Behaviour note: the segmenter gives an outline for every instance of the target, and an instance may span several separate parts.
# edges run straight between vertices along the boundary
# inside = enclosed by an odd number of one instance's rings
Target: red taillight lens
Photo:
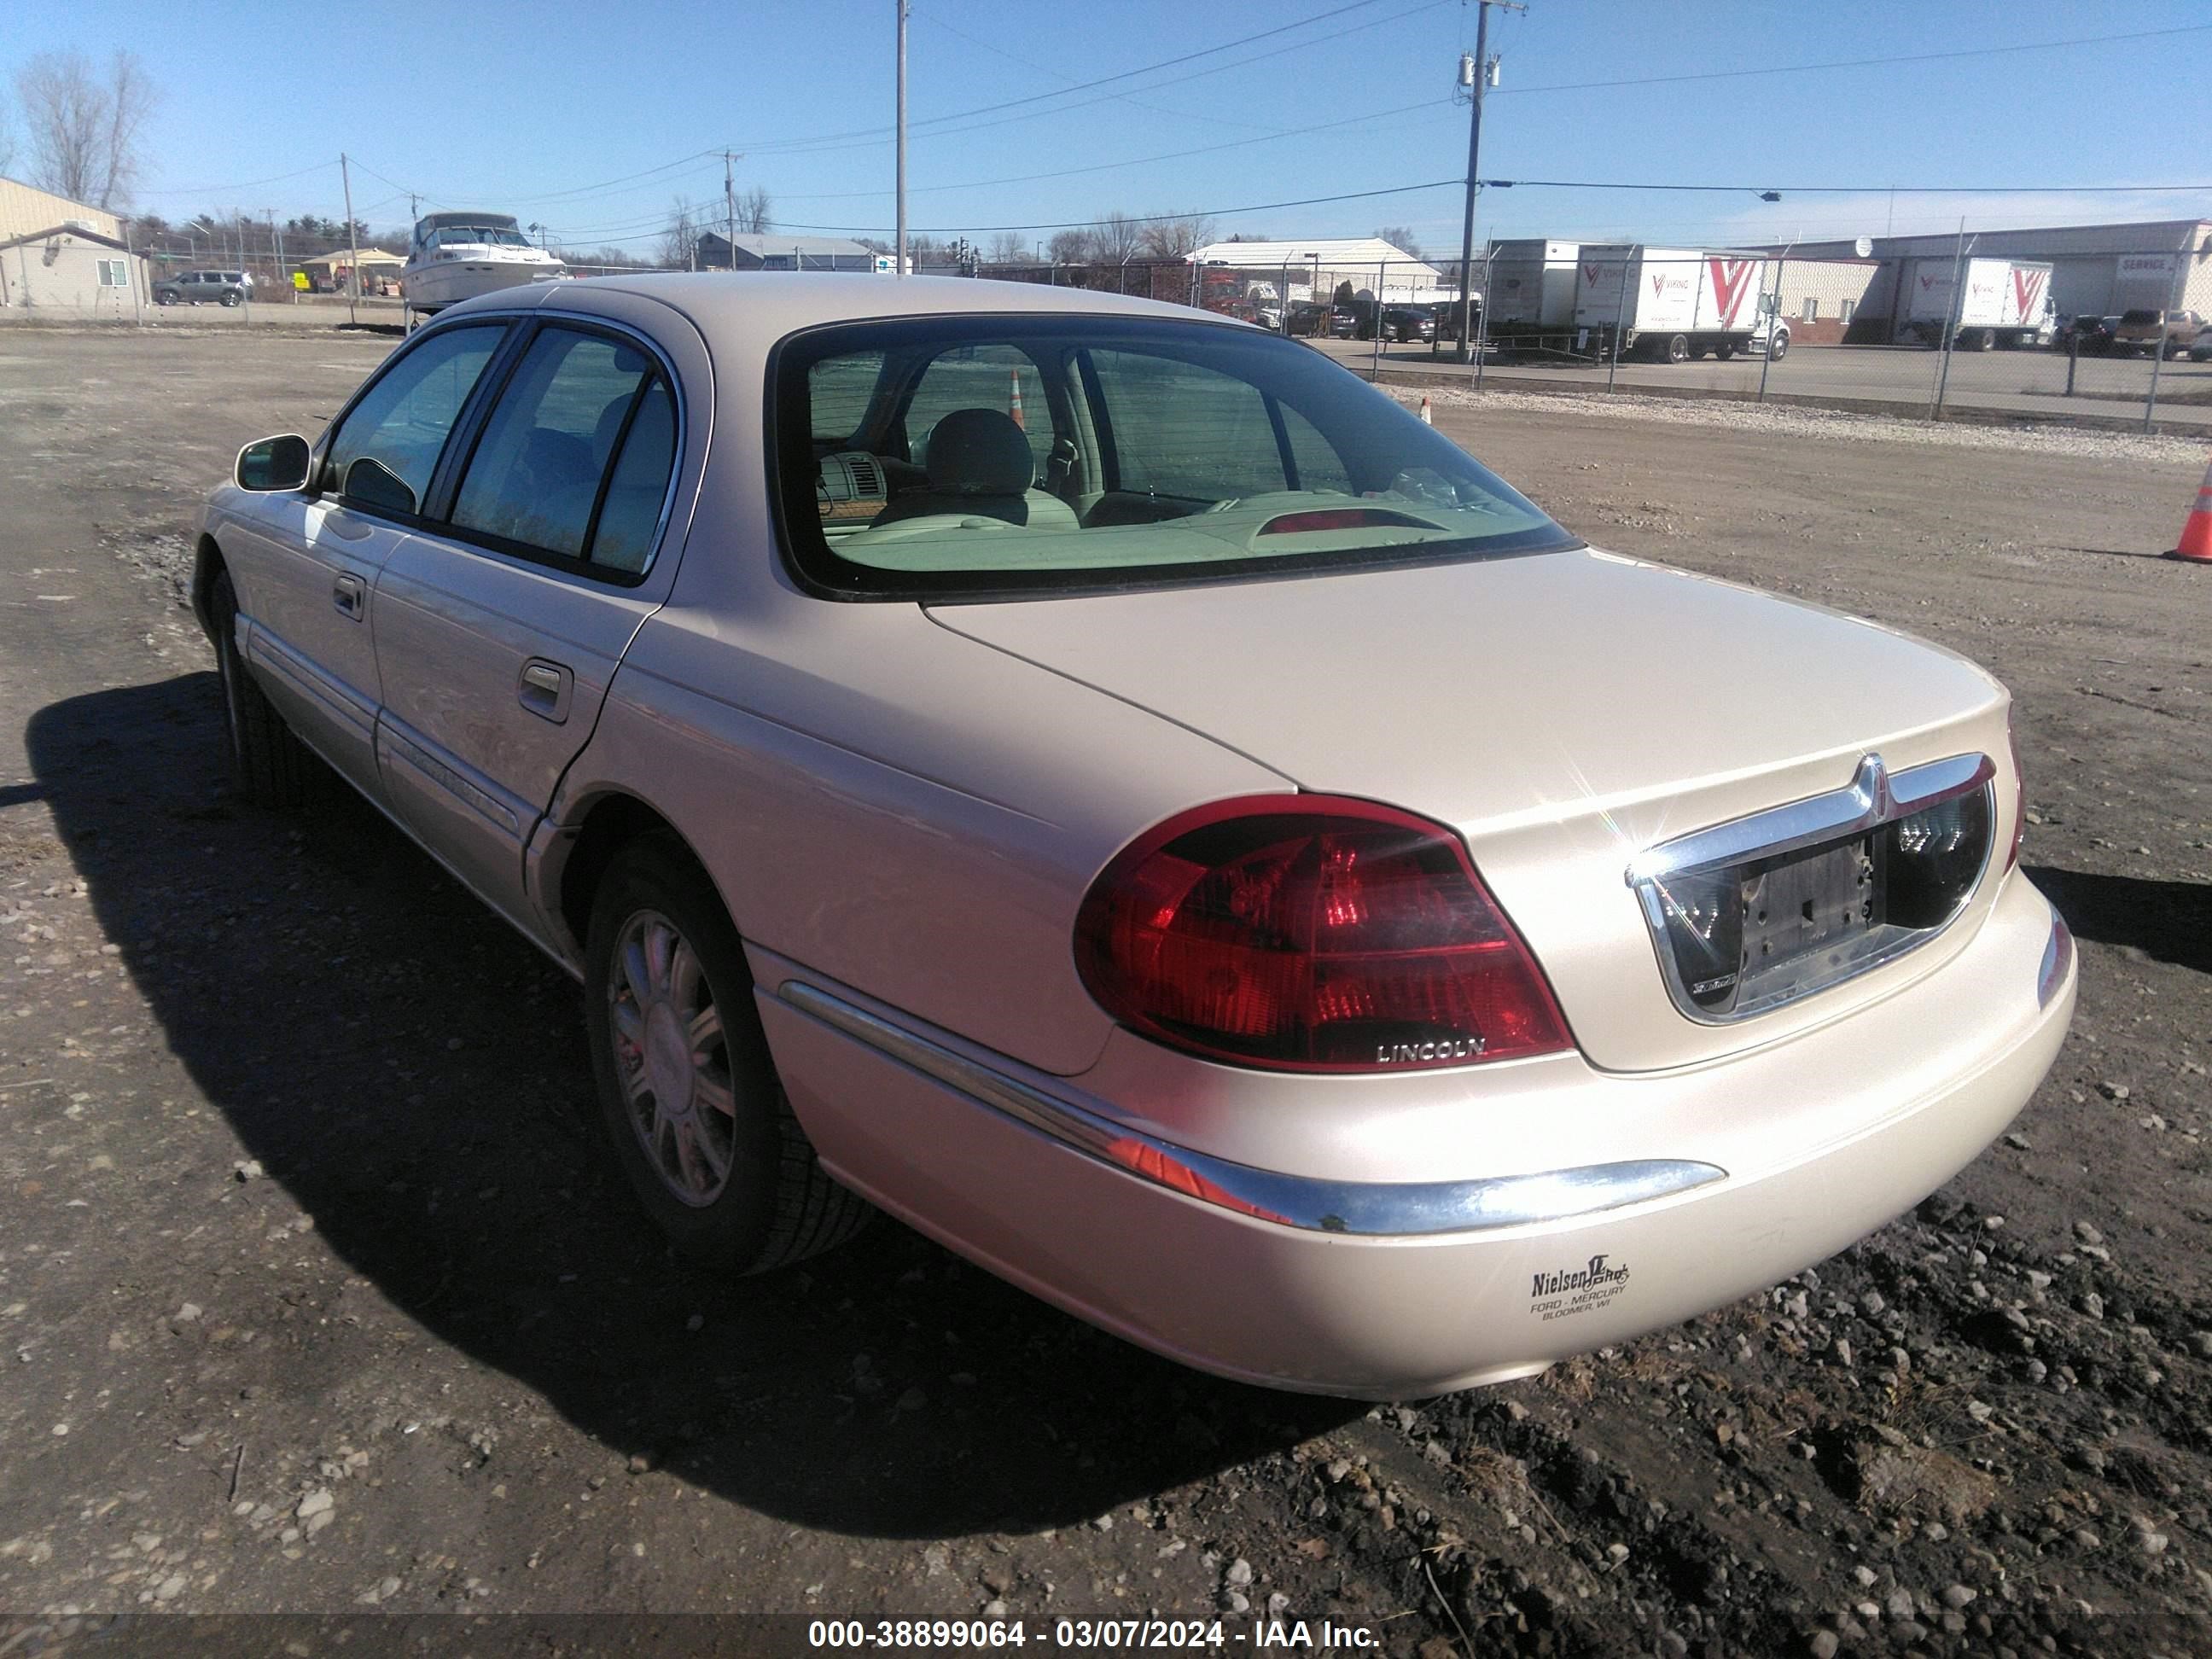
[[[1168,1043],[1232,1063],[1302,1071],[1391,1071],[1528,1056],[1571,1048],[1565,1020],[1526,947],[1483,886],[1456,836],[1424,820],[1370,802],[1292,794],[1221,802],[1170,819],[1123,850],[1094,883],[1077,920],[1078,967],[1089,990],[1115,1018]]]
[[[2016,866],[2024,836],[2026,823],[2026,799],[2024,774],[2021,766],[2016,732],[2012,716],[2008,712],[2008,743],[2014,775],[2015,791],[2014,823],[2004,868],[2008,873]]]

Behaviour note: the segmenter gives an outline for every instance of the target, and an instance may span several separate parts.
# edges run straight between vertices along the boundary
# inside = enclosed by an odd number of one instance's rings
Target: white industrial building
[[[1243,291],[1236,297],[1247,300],[1310,300],[1328,295],[1347,282],[1358,298],[1395,304],[1436,303],[1444,298],[1443,274],[1435,266],[1381,239],[1371,237],[1293,241],[1228,241],[1203,246],[1188,256],[1190,263],[1206,271],[1234,273]],[[1206,283],[1210,291],[1217,285],[1210,274]]]
[[[2185,309],[2212,317],[2212,221],[2183,220],[1965,232],[1963,250],[1969,255],[2048,262],[2052,265],[2051,295],[2058,314],[2108,315],[2132,309]],[[1872,238],[1872,258],[1893,274],[1902,263],[1917,258],[1958,257],[1962,240],[1957,233]],[[1799,243],[1786,250],[1791,259],[1850,258],[1851,242]],[[1881,294],[1871,290],[1859,307],[1862,318],[1871,316]]]
[[[9,179],[0,178],[0,309],[114,319],[131,317],[150,300],[144,258],[131,252],[115,215]]]

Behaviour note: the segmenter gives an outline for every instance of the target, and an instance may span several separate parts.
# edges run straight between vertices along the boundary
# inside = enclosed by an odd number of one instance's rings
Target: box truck
[[[1488,339],[1501,349],[1530,348],[1546,341],[1564,349],[1574,331],[1578,261],[1582,246],[1576,242],[1539,239],[1498,240],[1491,246],[1485,281],[1487,295],[1486,320]]]
[[[2052,266],[2048,263],[1990,258],[1932,256],[1907,262],[1894,339],[1941,346],[1946,325],[1956,325],[1956,349],[2048,346],[2055,337],[2056,319],[2051,289]],[[1954,293],[1954,279],[1964,291]]]
[[[1771,261],[1756,256],[1705,250],[1620,245],[1583,245],[1579,253],[1574,317],[1576,349],[1610,356],[1617,336],[1620,354],[1676,362],[1711,355],[1724,361],[1739,354],[1765,353],[1778,359],[1787,352],[1790,331],[1768,312],[1772,288]]]

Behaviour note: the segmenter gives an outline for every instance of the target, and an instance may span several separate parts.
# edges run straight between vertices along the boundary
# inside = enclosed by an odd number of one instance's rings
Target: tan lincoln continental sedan
[[[1066,1311],[1183,1363],[1288,1389],[1404,1398],[1510,1378],[1725,1304],[1844,1248],[1942,1183],[2002,1130],[2053,1063],[2075,999],[2070,935],[2016,866],[2022,807],[2006,690],[1969,661],[1881,626],[1586,546],[1437,432],[1307,347],[1175,307],[1042,287],[951,279],[726,275],[605,279],[509,291],[452,307],[396,351],[313,444],[292,435],[250,445],[203,515],[195,602],[216,647],[240,779],[263,802],[297,800],[313,752],[580,981],[609,1144],[647,1212],[679,1247],[730,1273],[772,1267],[839,1241],[877,1206]]]

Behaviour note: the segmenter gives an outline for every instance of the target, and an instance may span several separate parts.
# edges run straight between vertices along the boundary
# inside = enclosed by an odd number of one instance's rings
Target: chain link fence
[[[1531,240],[1491,243],[1471,268],[1463,319],[1456,263],[1404,260],[1343,265],[1321,258],[1252,266],[1152,258],[1063,262],[927,264],[916,275],[1004,280],[1147,298],[1243,320],[1304,341],[1370,377],[1437,384],[1787,401],[1936,418],[1968,411],[1981,418],[2055,419],[2212,431],[2212,263],[2160,251],[2050,262],[1978,257],[1966,237],[1950,256],[1875,259]],[[237,322],[327,322],[335,303],[362,321],[402,322],[397,268],[364,270],[362,298],[352,302],[341,270],[327,292],[298,292],[273,246],[258,258],[208,253],[199,268],[249,270],[257,278],[248,303],[226,314]],[[573,264],[576,276],[635,274],[637,269]]]

